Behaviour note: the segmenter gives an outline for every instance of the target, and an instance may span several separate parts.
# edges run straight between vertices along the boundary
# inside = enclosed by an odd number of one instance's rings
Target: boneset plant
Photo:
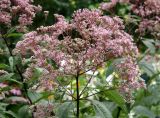
[[[132,89],[133,90],[144,86],[144,82],[139,79],[139,71],[138,67],[136,63],[136,59],[138,55],[138,50],[134,44],[131,36],[124,31],[124,27],[123,22],[120,18],[116,17],[104,16],[100,10],[81,9],[74,12],[72,20],[68,21],[61,15],[55,14],[57,21],[54,25],[46,27],[42,26],[36,30],[28,33],[24,35],[23,40],[18,42],[14,51],[15,54],[22,53],[24,60],[28,58],[23,55],[30,55],[31,62],[24,75],[26,79],[32,78],[33,74],[35,68],[39,68],[43,69],[42,73],[39,79],[39,86],[45,87],[45,90],[52,90],[60,85],[59,77],[64,78],[66,77],[71,79],[71,81],[76,81],[76,91],[69,93],[66,89],[66,94],[76,101],[76,114],[77,118],[79,117],[80,113],[80,101],[83,97],[86,98],[84,94],[85,90],[92,78],[92,75],[83,90],[79,84],[80,77],[85,74],[89,71],[95,72],[99,67],[103,67],[106,62],[113,59],[124,58],[120,63],[116,65],[116,71],[120,79],[118,81],[117,87],[121,93],[126,93],[127,97],[130,97]],[[76,96],[73,94],[76,93]],[[110,87],[106,88],[109,89]],[[65,86],[62,87],[65,88]]]

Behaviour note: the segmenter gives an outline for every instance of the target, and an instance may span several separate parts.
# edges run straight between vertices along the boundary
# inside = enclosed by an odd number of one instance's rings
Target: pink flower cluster
[[[159,33],[160,29],[160,0],[112,0],[112,1],[107,3],[103,3],[101,4],[101,8],[102,10],[106,10],[110,11],[115,7],[118,2],[123,3],[129,3],[132,7],[132,9],[133,13],[134,13],[140,17],[141,17],[141,20],[139,24],[139,27],[137,31],[142,35],[144,35],[146,33],[150,33],[160,39],[160,31]]]
[[[100,8],[103,10],[108,10],[106,11],[111,10],[116,6],[117,3],[129,3],[129,0],[111,0],[110,2],[102,3],[100,4]]]
[[[4,88],[8,86],[6,83],[2,82],[0,84],[0,88]]]
[[[130,101],[132,97],[132,90],[139,88],[145,88],[145,84],[144,80],[140,79],[138,79],[139,75],[139,70],[138,65],[132,60],[133,59],[129,57],[129,58],[124,59],[121,63],[116,66],[120,76],[122,76],[120,77],[124,79],[121,80],[120,91],[127,99],[127,101]]]
[[[146,33],[153,33],[151,34],[159,38],[160,40],[160,31],[159,33],[160,29],[160,1],[158,0],[137,0],[137,1],[132,3],[132,11],[136,14],[141,17],[141,22],[140,22],[138,31],[143,35]]]
[[[48,117],[53,117],[53,108],[54,108],[52,104],[48,103],[49,104],[38,104],[35,106],[35,110],[33,114],[34,116],[34,118],[42,118],[46,117],[50,118]]]
[[[7,93],[9,92],[14,95],[18,95],[16,96],[21,95],[21,91],[18,87],[14,87],[12,88],[8,91],[7,89],[7,92],[4,88],[5,88],[10,86],[7,81],[2,81],[4,82],[0,82],[0,89],[3,89],[4,89],[4,91],[2,90],[2,94],[4,92],[5,94],[9,94]],[[0,78],[7,75],[8,74],[10,74],[8,72],[4,70],[0,70]]]
[[[12,19],[17,17],[18,16],[19,16],[18,19],[19,30],[22,31],[24,30],[25,26],[33,24],[32,23],[32,21],[35,16],[35,14],[41,10],[41,7],[39,6],[35,6],[31,4],[32,2],[32,0],[1,0],[0,3],[0,24],[11,25]]]
[[[20,89],[16,88],[14,88],[10,90],[10,93],[14,94],[12,95],[17,95],[18,96],[22,94]]]
[[[57,23],[51,26],[43,27],[43,26],[39,28],[35,31],[29,33],[24,36],[24,40],[17,43],[16,48],[14,51],[16,54],[20,52],[23,56],[29,51],[32,56],[32,63],[29,68],[33,68],[38,67],[44,69],[44,73],[42,76],[42,80],[49,81],[59,76],[67,76],[76,75],[87,70],[94,70],[98,67],[103,65],[107,60],[125,57],[131,58],[127,63],[126,69],[130,70],[130,68],[134,63],[132,58],[137,58],[138,52],[136,47],[132,41],[132,37],[124,31],[124,27],[123,22],[120,18],[116,17],[103,16],[101,11],[97,10],[80,9],[73,14],[73,19],[68,23],[63,16],[55,14],[55,16],[57,19]],[[137,75],[139,69],[135,69],[132,71],[125,71],[125,73],[120,73],[122,74],[130,75],[127,77],[122,76],[126,81],[126,79],[134,81]],[[30,78],[32,74],[30,69],[27,69],[26,75]],[[44,82],[50,87],[51,82]],[[49,62],[54,62],[55,66]]]

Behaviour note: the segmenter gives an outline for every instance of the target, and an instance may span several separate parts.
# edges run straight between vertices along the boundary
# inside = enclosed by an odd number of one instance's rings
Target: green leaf
[[[14,79],[10,78],[11,79],[6,79],[6,81],[9,81],[16,84],[22,85],[24,84]]]
[[[9,115],[15,118],[19,118],[18,117],[14,112],[10,111],[5,111],[3,112],[7,115]]]
[[[113,102],[112,102],[104,101],[106,102],[101,102],[112,112],[117,108],[117,104]]]
[[[34,104],[42,100],[42,99],[46,99],[47,97],[47,100],[49,96],[53,95],[53,93],[49,93],[45,92],[40,94],[41,97],[38,98],[37,96],[37,100],[34,100],[33,104]]]
[[[0,107],[3,106],[1,107],[5,107],[9,104],[5,103],[0,103]]]
[[[74,107],[73,106],[72,102],[66,102],[62,104],[58,107],[57,112],[56,114],[58,118],[69,118],[69,111],[72,110],[70,109]]]
[[[153,43],[154,43],[154,40],[144,40],[143,42],[149,49],[152,54],[154,54],[156,49]]]
[[[99,118],[113,118],[111,113],[105,105],[101,102],[95,100],[91,100],[91,101],[94,106],[94,107],[96,114],[97,118],[99,115]]]
[[[0,82],[7,81],[11,81],[9,82],[15,83],[21,85],[23,84],[15,79],[12,79],[12,77],[14,74],[15,73],[10,73],[5,75],[0,76]]]
[[[0,114],[0,118],[6,118],[4,114]]]
[[[0,113],[1,113],[6,110],[6,106],[9,104],[1,103],[0,104]],[[1,117],[0,116],[0,118],[1,118]]]
[[[13,102],[24,103],[28,103],[28,100],[22,97],[15,96],[11,96],[13,97],[6,98],[7,103],[8,102],[12,101]]]
[[[14,60],[12,56],[10,58],[9,56],[9,61],[10,67],[13,73],[14,61]]]
[[[28,95],[32,102],[34,103],[42,97],[43,96],[39,93],[34,92],[32,91],[28,91]]]
[[[9,68],[9,66],[5,64],[1,63],[0,65],[0,69],[8,70]]]
[[[28,105],[24,105],[26,106],[21,107],[18,112],[18,117],[21,118],[30,118],[29,110],[29,106]]]
[[[105,93],[109,99],[118,104],[120,108],[121,107],[127,114],[127,107],[126,107],[124,98],[120,95],[118,91],[114,90],[108,90],[110,91],[106,91]]]
[[[137,106],[133,108],[131,112],[135,113],[138,117],[141,116],[146,116],[148,118],[155,118],[155,114],[147,108],[143,106]]]
[[[5,80],[10,80],[11,78],[14,74],[13,73],[9,73],[9,74],[4,75],[0,77],[0,82],[7,81]]]
[[[146,74],[150,76],[150,77],[154,75],[154,74],[158,72],[155,72],[155,70],[152,64],[144,61],[140,61],[139,64],[140,68],[146,73],[148,73]]]
[[[39,76],[43,73],[44,69],[40,68],[35,68],[33,78],[39,78]]]
[[[13,28],[9,28],[11,29],[7,31],[7,34],[14,33],[12,32],[16,31],[17,27],[11,27]]]
[[[13,37],[18,38],[18,37],[22,37],[24,35],[21,33],[11,33],[7,35],[7,38]]]
[[[106,74],[106,78],[107,77],[113,73],[114,71],[114,67],[115,66],[111,65],[107,68]]]

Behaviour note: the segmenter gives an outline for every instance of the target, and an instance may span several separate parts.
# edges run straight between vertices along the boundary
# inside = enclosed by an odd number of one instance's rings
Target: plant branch
[[[89,79],[86,85],[82,91],[81,92],[79,96],[81,97],[81,96],[84,92],[88,86],[95,72],[94,70],[94,72]]]
[[[116,118],[119,118],[121,110],[121,108],[119,106],[118,109],[117,113]]]
[[[62,86],[60,82],[57,78],[56,81],[58,82],[59,86],[63,88],[65,91],[66,89],[66,91],[68,94],[70,96],[75,99],[76,99],[73,95],[73,94],[68,91],[63,85]]]
[[[109,90],[115,90],[117,88],[110,88],[112,89],[107,89],[94,93],[89,95],[82,98],[81,97],[82,100],[95,95]]]
[[[76,102],[77,100],[77,115],[76,113],[77,118],[79,118],[79,103],[80,99],[79,92],[79,75],[77,73],[76,80],[76,87],[77,97]]]
[[[24,83],[24,79],[22,74],[17,64],[15,66],[18,73],[20,77],[23,84],[23,88],[25,93],[25,95],[29,101],[29,104],[32,104],[32,102],[27,93],[28,93],[26,84]],[[12,56],[13,58],[12,50],[11,50],[6,38],[2,36],[2,38],[4,41],[9,51],[11,57]]]
[[[24,79],[22,74],[17,64],[15,66],[18,73],[21,79],[21,81],[23,85],[23,89],[25,93],[25,96],[28,100],[30,105],[34,104],[32,102],[32,101],[28,95],[28,92],[27,87],[25,82],[24,84]],[[6,38],[2,35],[2,37],[1,37],[4,41],[9,51],[11,57],[12,56],[13,58],[12,50],[11,50]],[[34,118],[34,115],[32,111],[32,118]]]

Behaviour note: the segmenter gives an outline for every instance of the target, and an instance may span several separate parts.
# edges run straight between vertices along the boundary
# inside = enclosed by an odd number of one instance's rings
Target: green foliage
[[[94,100],[91,101],[94,106],[95,111],[96,113],[96,117],[99,118],[113,118],[111,113],[107,107],[101,102]]]
[[[59,106],[57,110],[56,114],[58,117],[59,118],[70,118],[70,114],[71,116],[70,111],[71,110],[73,110],[73,106],[74,107],[72,102],[65,102],[60,105]]]
[[[132,114],[132,112],[136,114],[137,114],[135,118],[139,118],[141,116],[146,116],[148,118],[155,118],[155,117],[154,113],[150,111],[150,110],[143,106],[137,106],[133,108],[131,112]]]
[[[127,112],[127,107],[126,107],[124,98],[120,95],[120,93],[114,90],[110,90],[106,92],[105,91],[106,96],[111,100],[116,103],[117,103],[118,106],[121,107],[124,111],[125,112],[127,113],[128,111]]]
[[[3,118],[18,118],[18,116],[13,112],[9,110],[8,112],[6,109],[6,108],[8,104],[4,103],[0,103],[0,117]]]

